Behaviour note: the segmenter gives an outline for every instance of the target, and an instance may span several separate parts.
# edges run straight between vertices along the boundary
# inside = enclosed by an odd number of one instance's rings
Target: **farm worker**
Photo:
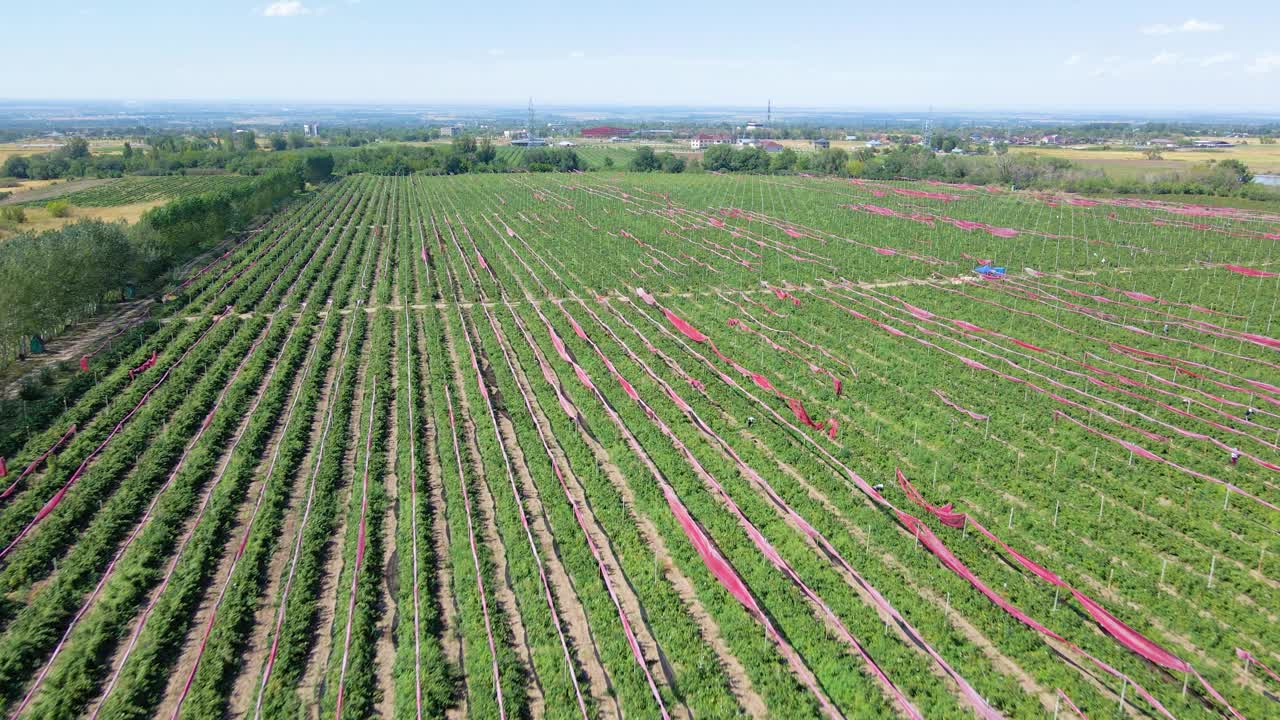
[[[1246,410],[1245,417],[1246,421],[1251,421],[1252,417],[1255,412],[1255,408],[1250,407]]]
[[[747,421],[748,427],[750,427],[754,425],[755,420],[754,416],[748,416]]]
[[[1168,335],[1169,331],[1169,326],[1166,322],[1163,327],[1163,334]]]
[[[1238,461],[1240,455],[1238,449],[1232,448],[1230,455],[1230,462],[1232,465],[1236,465]]]
[[[874,490],[878,493],[882,493],[884,489],[884,485],[881,483],[882,484],[877,484],[873,485],[873,490]]]

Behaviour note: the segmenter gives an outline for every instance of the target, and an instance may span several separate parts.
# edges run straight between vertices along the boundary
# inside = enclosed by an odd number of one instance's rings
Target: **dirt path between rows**
[[[0,201],[0,206],[22,204],[48,201],[72,193],[115,182],[115,178],[93,178],[56,183],[38,188],[16,192]]]
[[[360,419],[366,410],[364,402],[368,373],[368,354],[369,340],[367,334],[356,354],[355,365],[363,370],[357,374],[352,405],[352,420],[349,424],[343,457],[341,463],[341,477],[345,482],[345,501],[340,504],[335,519],[335,527],[324,549],[325,560],[311,628],[315,636],[313,646],[297,689],[304,708],[308,708],[308,717],[317,718],[321,701],[327,689],[325,685],[330,653],[334,638],[334,626],[338,596],[338,587],[345,564],[343,546],[347,531],[348,511],[358,484],[355,480],[357,448],[364,448]],[[343,492],[340,486],[334,492]]]
[[[596,700],[598,718],[622,718],[622,713],[612,689],[612,683],[602,661],[583,606],[574,585],[564,568],[554,540],[544,508],[526,464],[527,460],[518,444],[514,428],[509,417],[504,415],[499,418],[499,429],[513,465],[532,533],[540,548],[548,581],[551,586],[561,620],[578,664],[587,676],[589,683],[587,689]]]
[[[254,503],[246,500],[256,498],[269,478],[266,474],[272,457],[280,443],[286,429],[283,419],[289,405],[299,392],[306,379],[301,365],[283,401],[276,427],[272,432],[259,459],[254,477],[245,494],[246,501],[237,510],[236,518],[229,531],[223,551],[210,578],[212,583],[220,584],[225,579],[237,553],[241,539],[254,513]],[[204,586],[201,599],[197,606],[173,671],[170,675],[162,700],[155,711],[158,718],[171,716],[200,650],[204,630],[214,610],[218,585]]]
[[[406,410],[399,401],[399,383],[400,353],[392,351],[390,361],[391,387],[389,394],[390,405],[387,450],[387,471],[384,475],[383,482],[386,499],[382,523],[382,532],[384,547],[380,587],[382,610],[378,617],[374,650],[376,681],[380,694],[377,706],[379,714],[385,718],[394,717],[395,685],[395,631],[400,618],[398,600],[399,585],[398,540],[398,516],[400,504],[399,481],[396,464],[399,445],[399,413]],[[393,324],[393,337],[399,338],[399,321]],[[408,620],[412,623],[412,612]]]
[[[252,413],[245,413],[227,437],[216,461],[213,465],[214,471],[206,481],[193,490],[191,514],[183,519],[182,528],[175,538],[175,542],[193,532],[197,524],[196,511],[201,501],[200,493],[211,494],[217,491],[215,486],[209,486],[227,469],[233,454],[230,446],[236,436],[245,431],[252,417]],[[127,660],[126,654],[130,652],[127,639],[134,633],[142,622],[145,608],[157,600],[163,589],[158,582],[144,597],[135,615],[121,632],[119,643],[113,649],[103,677],[109,678],[116,673]],[[261,397],[275,370],[280,359],[277,355],[254,390],[252,398]],[[98,688],[97,696],[86,706],[85,715],[95,714],[106,699],[106,682]],[[195,443],[189,442],[183,454],[169,471],[174,477],[184,468],[187,457],[186,450],[194,449]],[[256,339],[263,341],[272,330],[269,322]],[[247,366],[247,355],[242,366]],[[164,430],[168,430],[169,423],[166,422]],[[148,526],[152,519],[147,519]]]
[[[433,407],[434,403],[429,402],[425,416],[426,430],[426,492],[431,509],[431,538],[436,564],[435,568],[423,568],[424,573],[435,572],[434,590],[436,603],[441,608],[442,622],[441,643],[444,657],[453,661],[456,668],[465,668],[464,645],[462,641],[457,600],[453,591],[453,571],[450,561],[451,538],[448,525],[443,483],[443,473],[438,446],[438,428]],[[415,337],[419,375],[427,383],[431,377],[429,354],[422,351],[425,344],[425,331],[421,324],[416,328]],[[460,692],[457,704],[449,708],[446,714],[447,720],[463,720],[469,715],[466,694]],[[425,395],[430,399],[431,393],[426,390]]]
[[[229,717],[241,717],[249,713],[255,700],[261,675],[270,647],[278,594],[292,551],[290,542],[279,542],[269,562],[264,586],[260,590],[253,626],[244,650],[239,672],[231,689],[227,712]],[[329,405],[332,401],[331,393],[335,376],[342,371],[337,362],[330,362],[311,421],[308,439],[308,451],[291,477],[290,505],[285,509],[279,538],[292,539],[297,532],[305,502],[310,469],[317,453]],[[345,337],[345,333],[340,333],[339,345]]]
[[[96,350],[104,341],[124,329],[145,319],[153,303],[147,298],[111,305],[103,314],[73,325],[65,333],[46,339],[46,352],[36,355],[28,355],[25,360],[13,363],[4,369],[0,387],[0,397],[7,399],[16,397],[24,379],[34,377],[43,369],[64,362],[78,362],[80,358]],[[91,372],[95,367],[90,359]]]
[[[458,391],[457,396],[462,412],[462,440],[470,455],[471,466],[479,475],[473,484],[476,516],[479,521],[479,537],[489,550],[494,567],[494,577],[500,581],[494,584],[493,593],[498,604],[511,626],[514,651],[528,674],[527,693],[527,705],[532,718],[541,718],[545,713],[545,702],[542,684],[532,660],[527,633],[520,614],[520,608],[515,596],[507,564],[503,539],[497,527],[495,503],[485,479],[488,473],[480,453],[476,438],[477,429],[473,421],[474,411],[471,406],[458,351],[455,345],[451,319],[443,312],[440,317],[445,329],[446,348],[450,362],[450,375]]]

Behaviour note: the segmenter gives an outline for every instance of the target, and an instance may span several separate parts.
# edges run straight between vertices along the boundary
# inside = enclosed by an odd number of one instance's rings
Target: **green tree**
[[[85,138],[79,137],[73,137],[67,141],[61,150],[62,154],[71,159],[89,158],[90,154],[89,142]]]
[[[305,158],[303,171],[305,182],[318,183],[326,182],[332,178],[335,165],[334,156],[330,153],[319,153],[313,152]]]
[[[21,156],[11,156],[5,162],[0,170],[0,175],[22,179],[30,178],[30,163],[27,157]]]
[[[494,146],[488,138],[481,141],[476,151],[476,160],[481,163],[486,164],[492,163],[495,159],[497,154]]]
[[[257,149],[256,134],[253,130],[245,130],[236,133],[235,135],[237,148],[246,152],[251,152]]]
[[[70,203],[65,200],[53,200],[45,204],[46,211],[54,218],[62,218],[69,217],[71,213],[71,208]]]
[[[643,172],[651,172],[661,169],[661,163],[650,146],[642,146],[637,149],[630,162],[629,166],[632,171]]]
[[[133,158],[134,152],[132,145],[126,141],[123,145],[122,155],[123,159],[127,161]]]
[[[657,156],[659,161],[661,170],[666,173],[681,173],[685,171],[686,167],[686,161],[682,158],[670,152],[663,152]]]
[[[282,151],[288,149],[288,140],[281,134],[277,133],[270,136],[269,142],[273,151]]]

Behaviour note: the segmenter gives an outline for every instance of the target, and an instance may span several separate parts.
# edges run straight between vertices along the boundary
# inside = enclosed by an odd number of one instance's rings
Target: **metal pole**
[[[1162,564],[1162,568],[1159,581],[1158,580],[1159,584],[1163,584],[1164,582],[1168,559],[1164,557]]]
[[[1211,567],[1208,579],[1207,587],[1212,589],[1213,578],[1214,572],[1216,568],[1216,555],[1214,555],[1211,560]]]
[[[1055,501],[1055,509],[1053,521],[1053,527],[1056,528],[1058,520],[1060,505],[1060,501]]]
[[[1103,516],[1103,511],[1105,504],[1105,494],[1100,494],[1100,506],[1099,510],[1098,519],[1101,520]]]

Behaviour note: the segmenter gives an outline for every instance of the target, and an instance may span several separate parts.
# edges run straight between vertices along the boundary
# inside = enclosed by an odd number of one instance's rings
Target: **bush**
[[[71,213],[71,206],[66,200],[54,200],[49,202],[45,205],[45,209],[52,217],[59,218],[69,217]]]
[[[2,220],[18,224],[26,222],[26,217],[25,212],[21,207],[11,206],[0,208],[0,220]]]

